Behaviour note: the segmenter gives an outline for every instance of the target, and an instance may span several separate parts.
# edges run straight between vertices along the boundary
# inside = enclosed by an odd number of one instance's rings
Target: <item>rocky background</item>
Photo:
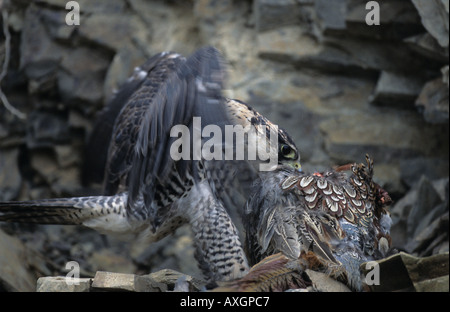
[[[447,275],[449,240],[449,143],[449,68],[448,64],[449,28],[449,0],[380,0],[380,25],[367,26],[365,1],[357,0],[169,0],[80,0],[80,26],[66,26],[66,0],[0,0],[3,30],[0,34],[0,64],[6,64],[0,74],[2,103],[0,107],[0,201],[99,194],[100,185],[82,185],[82,171],[84,147],[96,115],[135,68],[155,53],[171,49],[187,56],[202,45],[213,45],[221,51],[229,63],[229,77],[227,96],[245,101],[289,132],[300,148],[303,166],[306,171],[319,170],[333,165],[364,160],[365,152],[375,159],[375,178],[393,197],[393,246],[419,257],[447,253]],[[67,261],[78,261],[83,277],[92,277],[98,270],[142,274],[168,268],[199,277],[188,228],[181,228],[176,235],[150,247],[116,241],[88,229],[78,227],[0,224],[0,290],[34,291],[37,277],[65,275]]]

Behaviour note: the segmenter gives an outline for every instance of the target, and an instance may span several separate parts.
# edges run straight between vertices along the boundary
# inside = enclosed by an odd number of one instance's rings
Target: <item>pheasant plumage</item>
[[[338,279],[343,280],[353,289],[361,290],[363,286],[359,268],[363,262],[384,257],[390,250],[391,239],[389,235],[391,220],[386,208],[391,202],[389,194],[373,181],[373,161],[367,156],[367,164],[353,164],[340,167],[321,173],[307,174],[281,167],[277,171],[262,175],[255,192],[247,203],[246,212],[247,250],[251,262],[255,263],[268,256],[280,252],[290,259],[300,261],[305,267],[323,271]],[[351,170],[351,175],[346,174],[346,170]]]

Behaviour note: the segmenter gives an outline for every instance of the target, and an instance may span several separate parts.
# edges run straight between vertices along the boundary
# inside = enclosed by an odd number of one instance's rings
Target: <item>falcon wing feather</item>
[[[167,54],[159,62],[122,109],[118,117],[113,131],[107,167],[106,184],[107,193],[113,193],[118,191],[120,186],[129,191],[128,212],[143,218],[153,218],[158,212],[153,209],[151,204],[154,198],[157,184],[164,187],[174,167],[174,161],[169,153],[171,144],[176,138],[170,138],[170,129],[176,125],[191,125],[192,133],[192,118],[197,116],[202,118],[202,126],[209,124],[224,125],[229,123],[223,102],[222,91],[225,75],[225,71],[223,61],[218,51],[210,46],[198,50],[186,60],[177,54]],[[195,167],[191,161],[183,160],[176,167],[180,176],[185,177],[188,173],[195,177]]]

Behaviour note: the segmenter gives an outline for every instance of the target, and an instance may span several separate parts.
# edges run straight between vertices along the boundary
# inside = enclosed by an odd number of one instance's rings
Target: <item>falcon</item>
[[[223,98],[222,94],[226,73],[224,63],[218,51],[211,47],[203,47],[187,58],[173,52],[163,52],[152,57],[143,65],[137,68],[132,76],[100,114],[88,145],[84,177],[85,181],[103,179],[105,193],[101,196],[49,199],[0,203],[0,221],[52,224],[83,225],[103,233],[127,240],[137,240],[147,243],[155,242],[172,233],[182,225],[188,223],[193,231],[197,260],[207,279],[211,281],[224,281],[242,277],[248,270],[248,264],[236,226],[231,216],[240,216],[251,183],[258,175],[258,165],[267,161],[255,159],[233,160],[195,158],[193,151],[188,152],[189,157],[176,160],[171,156],[171,147],[178,138],[171,135],[171,129],[175,126],[185,126],[191,133],[189,138],[193,141],[194,117],[200,117],[202,122],[201,133],[211,124],[223,130],[229,125],[239,125],[256,131],[248,131],[244,147],[250,148],[250,142],[266,142],[260,146],[251,148],[263,148],[278,163],[299,170],[300,157],[297,148],[287,133],[241,101]],[[274,131],[276,140],[274,144],[268,138]]]

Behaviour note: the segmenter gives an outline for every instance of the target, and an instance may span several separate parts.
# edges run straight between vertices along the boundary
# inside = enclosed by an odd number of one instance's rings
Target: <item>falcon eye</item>
[[[292,152],[292,150],[290,146],[288,145],[283,144],[280,149],[282,155],[286,157]]]

